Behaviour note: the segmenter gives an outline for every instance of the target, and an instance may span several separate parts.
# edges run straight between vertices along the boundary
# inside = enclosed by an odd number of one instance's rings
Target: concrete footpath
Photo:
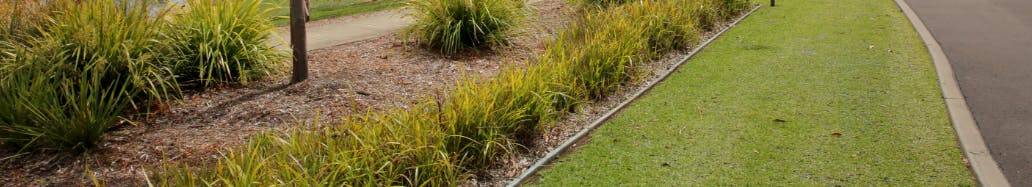
[[[1032,1],[1026,0],[905,0],[920,18],[942,47],[954,70],[962,92],[993,157],[1012,186],[1032,186]]]
[[[410,10],[402,9],[396,9],[394,10],[388,10],[356,16],[352,19],[344,18],[346,19],[341,21],[335,20],[319,20],[331,22],[324,24],[315,24],[309,23],[306,29],[306,34],[307,42],[306,49],[310,51],[373,38],[396,32],[412,24],[415,21],[410,17],[406,16]],[[273,45],[286,50],[290,50],[289,44],[290,37],[288,29],[279,29],[277,35],[279,39],[271,41]],[[541,1],[540,0],[526,0],[525,2],[528,6]]]
[[[407,12],[400,10],[388,10],[385,11],[367,14],[344,20],[323,20],[330,22],[323,24],[315,24],[309,23],[306,29],[306,34],[307,42],[306,49],[310,51],[334,46],[347,43],[369,39],[396,32],[410,25],[414,21],[410,18],[405,16]],[[272,40],[273,44],[280,48],[289,50],[289,45],[284,45],[279,42],[289,43],[290,37],[288,29],[279,29],[277,35],[280,39]]]

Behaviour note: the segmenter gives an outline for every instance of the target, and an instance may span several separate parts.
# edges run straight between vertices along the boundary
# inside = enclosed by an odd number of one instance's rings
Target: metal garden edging
[[[703,49],[722,35],[731,28],[737,25],[742,20],[750,15],[762,6],[757,6],[738,18],[727,27],[723,29],[715,35],[698,46],[666,72],[658,79],[649,83],[647,86],[636,93],[629,99],[623,102],[616,107],[612,109],[576,134],[562,143],[561,145],[547,154],[537,162],[525,171],[518,177],[505,186],[509,187],[513,187],[521,185],[532,177],[538,171],[583,138],[592,131],[600,126],[614,115],[628,106],[632,102],[639,98],[649,91],[659,83],[667,79],[672,73],[676,71],[684,64],[691,59]]]

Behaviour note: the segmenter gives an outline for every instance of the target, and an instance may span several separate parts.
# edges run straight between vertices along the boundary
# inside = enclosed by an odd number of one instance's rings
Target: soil
[[[509,66],[518,67],[541,53],[544,48],[544,42],[554,37],[558,30],[570,22],[565,0],[541,0],[529,6],[536,12],[512,40],[513,45],[491,49],[463,51],[455,55],[441,55],[414,42],[407,42],[396,33],[368,40],[308,52],[309,57],[310,79],[296,84],[288,84],[286,73],[274,73],[268,79],[244,85],[232,85],[185,93],[183,99],[156,106],[151,115],[133,115],[102,138],[97,147],[85,153],[42,151],[20,153],[15,149],[0,149],[0,186],[75,186],[92,185],[93,177],[111,186],[142,186],[147,184],[145,176],[166,163],[184,163],[194,165],[214,162],[220,157],[219,151],[246,143],[249,137],[261,132],[280,131],[290,128],[312,128],[325,124],[333,124],[345,116],[397,107],[406,107],[421,98],[441,94],[453,88],[457,80],[469,77],[491,78],[501,68]],[[348,17],[339,19],[318,21],[324,24],[355,19]]]

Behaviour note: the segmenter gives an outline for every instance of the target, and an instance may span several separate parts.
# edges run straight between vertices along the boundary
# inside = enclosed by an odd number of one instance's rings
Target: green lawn
[[[310,14],[312,20],[316,20],[332,18],[357,14],[377,11],[400,7],[404,4],[402,0],[310,0],[311,9]],[[289,10],[290,0],[266,0],[268,6],[272,6],[281,7],[272,12],[272,16],[281,16],[285,17],[289,16]],[[286,26],[289,20],[285,19],[277,19],[274,23],[278,26]]]
[[[848,185],[867,186],[973,186],[974,181],[964,162],[946,112],[929,55],[906,18],[891,0],[798,0],[779,2],[778,7],[764,7],[727,33],[666,81],[594,132],[589,143],[558,161],[532,184],[544,186],[689,186],[743,185],[750,186]]]

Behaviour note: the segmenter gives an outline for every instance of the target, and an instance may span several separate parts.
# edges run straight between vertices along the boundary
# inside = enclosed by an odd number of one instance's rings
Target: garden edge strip
[[[940,45],[917,15],[904,0],[894,0],[897,5],[906,16],[914,29],[920,36],[931,57],[935,67],[941,92],[954,128],[955,133],[958,138],[960,146],[970,164],[969,168],[973,173],[980,186],[999,187],[1010,186],[997,163],[993,158],[980,132],[957,82],[952,66]]]
[[[579,142],[589,134],[622,110],[627,107],[633,102],[654,88],[658,83],[662,82],[675,72],[679,70],[682,65],[686,63],[711,43],[728,31],[761,7],[763,5],[758,5],[740,16],[726,27],[705,41],[701,43],[683,58],[660,76],[659,78],[649,83],[643,88],[634,94],[628,99],[611,109],[573,136],[569,138],[557,147],[540,159],[526,170],[519,176],[508,183],[505,187],[513,187],[520,186],[532,178],[540,170],[557,158],[561,154],[565,153],[565,151]]]

